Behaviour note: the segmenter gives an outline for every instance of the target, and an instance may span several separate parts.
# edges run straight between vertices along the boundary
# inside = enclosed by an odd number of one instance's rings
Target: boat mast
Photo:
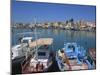
[[[35,27],[35,32],[34,30],[35,34],[35,38],[37,47],[36,45],[36,52],[35,50],[36,54],[36,59],[38,59],[38,54],[37,49],[38,51],[37,39],[37,34],[36,23],[36,19],[34,19]]]

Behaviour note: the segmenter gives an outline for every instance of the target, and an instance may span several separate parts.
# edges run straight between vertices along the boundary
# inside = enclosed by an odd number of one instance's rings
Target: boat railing
[[[22,72],[23,72],[29,63],[30,62],[31,54],[30,57],[29,55],[27,59],[23,59],[25,60],[21,63]]]
[[[92,69],[92,67],[93,69],[92,64],[89,64],[91,63],[87,60],[85,60],[85,63],[88,65],[88,69]]]
[[[65,62],[67,66],[68,65],[69,66],[69,70],[71,70],[72,69],[70,63],[70,62],[66,54],[64,52],[61,58],[61,60]],[[57,57],[59,57],[58,53],[57,52]]]

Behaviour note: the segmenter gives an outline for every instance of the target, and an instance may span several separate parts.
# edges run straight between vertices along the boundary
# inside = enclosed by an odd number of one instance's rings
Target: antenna
[[[37,57],[36,58],[38,59],[38,54],[37,49],[38,51],[37,39],[37,31],[36,26],[37,22],[36,24],[36,19],[34,19],[35,27],[35,34],[36,46],[37,44],[36,49],[36,55]]]

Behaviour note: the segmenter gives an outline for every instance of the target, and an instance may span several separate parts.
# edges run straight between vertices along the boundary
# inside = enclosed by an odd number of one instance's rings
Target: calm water
[[[71,42],[75,42],[80,45],[87,49],[90,48],[96,48],[96,33],[95,32],[81,31],[76,31],[66,30],[52,29],[37,29],[37,34],[38,38],[42,38],[42,37],[46,38],[50,37],[48,38],[53,38],[54,39],[53,48],[55,50],[57,50],[63,48],[64,44],[64,43]],[[11,39],[12,46],[15,45],[19,43],[19,40],[17,40],[21,37],[23,36],[18,33],[31,32],[35,33],[34,32],[34,29],[33,31],[30,29],[14,29],[12,35],[12,41]],[[34,38],[34,34],[28,34],[26,35],[24,36],[33,36]]]

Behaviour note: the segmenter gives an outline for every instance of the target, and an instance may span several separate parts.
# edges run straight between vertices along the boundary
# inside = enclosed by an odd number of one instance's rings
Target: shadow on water
[[[18,58],[14,59],[16,60],[12,60],[12,75],[19,74],[21,74],[22,69],[21,68],[21,62],[26,58],[24,57],[20,57]]]
[[[53,57],[52,61],[53,59],[53,64],[49,67],[47,72],[60,72],[59,68],[57,64],[56,57],[55,59],[56,54],[57,53],[53,51]]]

